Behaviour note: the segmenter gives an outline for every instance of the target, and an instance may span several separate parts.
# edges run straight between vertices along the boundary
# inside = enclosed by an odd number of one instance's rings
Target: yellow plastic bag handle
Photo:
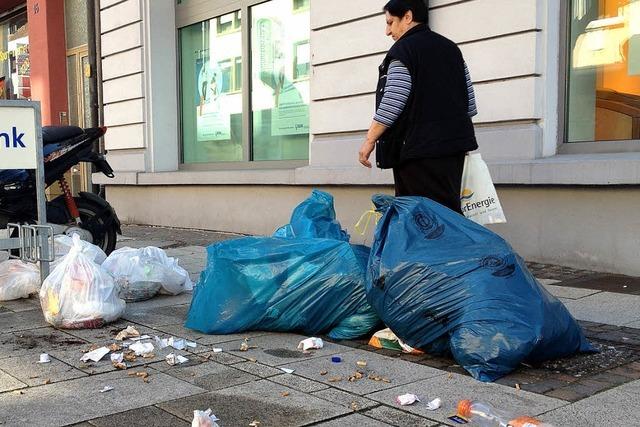
[[[375,224],[376,226],[382,216],[380,212],[376,211],[374,206],[372,204],[371,209],[364,212],[361,216],[359,220],[355,225],[356,232],[363,236],[365,235],[367,231],[372,219],[375,218]]]

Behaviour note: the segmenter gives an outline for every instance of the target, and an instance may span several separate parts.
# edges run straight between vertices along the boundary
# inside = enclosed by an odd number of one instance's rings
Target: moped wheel
[[[117,226],[105,212],[105,208],[99,204],[83,198],[76,197],[75,201],[79,211],[82,224],[81,227],[91,233],[94,245],[98,246],[108,255],[115,249],[117,237]]]

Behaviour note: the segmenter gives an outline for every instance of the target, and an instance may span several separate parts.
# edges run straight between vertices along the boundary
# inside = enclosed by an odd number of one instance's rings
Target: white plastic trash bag
[[[73,245],[69,253],[58,262],[56,266],[44,282],[39,294],[41,304],[46,321],[56,327],[72,329],[98,328],[119,318],[125,310],[125,303],[122,299],[118,298],[116,286],[111,276],[99,265],[94,262],[84,253],[82,244],[79,236],[73,235]]]
[[[466,155],[465,160],[461,190],[461,203],[462,211],[467,218],[481,225],[501,223],[505,223],[506,219],[504,214],[496,191],[487,166],[479,153]]]
[[[56,235],[54,239],[54,252],[56,261],[59,261],[63,257],[68,254],[73,245],[73,241],[72,236],[64,235]],[[101,248],[86,241],[80,239],[80,243],[82,247],[82,252],[97,264],[101,264],[106,260],[107,256]]]
[[[7,260],[0,263],[0,301],[6,301],[29,297],[29,295],[37,293],[40,288],[40,274],[38,266],[34,264],[22,262],[21,260]]]
[[[130,301],[138,301],[153,297],[158,291],[174,295],[180,294],[186,290],[191,290],[193,286],[189,277],[188,272],[178,265],[177,259],[168,257],[162,249],[154,247],[148,247],[137,249],[126,247],[112,252],[103,264],[104,268],[113,276],[119,288],[121,297]]]

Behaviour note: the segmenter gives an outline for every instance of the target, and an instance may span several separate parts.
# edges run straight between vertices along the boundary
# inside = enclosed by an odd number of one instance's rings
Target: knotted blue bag
[[[372,200],[383,216],[377,226],[367,272],[367,298],[383,321],[400,338],[411,346],[432,353],[451,352],[456,361],[478,380],[493,381],[511,372],[522,362],[534,363],[567,356],[579,351],[592,351],[579,326],[561,302],[546,291],[531,274],[522,260],[504,239],[489,230],[426,198],[377,195]]]
[[[195,289],[189,314],[185,326],[205,333],[216,334],[236,333],[248,330],[285,331],[300,331],[310,335],[326,333],[333,339],[353,339],[364,335],[376,328],[380,320],[366,298],[364,280],[370,249],[364,246],[348,244],[349,236],[336,220],[332,195],[314,189],[311,196],[295,208],[290,224],[280,228],[272,237],[251,237],[221,242],[207,247],[208,262]]]

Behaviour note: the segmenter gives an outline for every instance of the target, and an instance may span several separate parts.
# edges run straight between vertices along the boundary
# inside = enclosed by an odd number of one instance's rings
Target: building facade
[[[316,186],[334,194],[338,218],[356,240],[371,242],[371,234],[356,236],[353,227],[375,192],[392,192],[391,172],[365,169],[357,163],[357,152],[373,116],[377,68],[392,42],[384,33],[383,0],[100,0],[100,31],[104,124],[110,128],[105,138],[108,159],[116,171],[115,180],[94,175],[94,181],[106,185],[107,198],[125,222],[264,234],[287,222],[292,208]],[[640,275],[640,75],[640,2],[632,0],[468,0],[430,0],[430,27],[460,44],[474,82],[479,114],[474,118],[480,150],[496,182],[508,223],[492,227],[529,260]]]

